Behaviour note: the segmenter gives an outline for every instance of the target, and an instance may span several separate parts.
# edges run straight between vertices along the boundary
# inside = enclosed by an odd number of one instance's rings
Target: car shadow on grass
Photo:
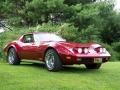
[[[29,67],[37,68],[44,69],[45,69],[45,64],[43,63],[34,63],[36,62],[32,63],[26,62],[28,63],[24,63],[20,64],[20,66]]]
[[[61,72],[66,73],[94,73],[102,71],[100,70],[102,69],[97,70],[99,69],[86,69],[85,66],[81,65],[76,65],[72,66],[65,66],[63,67]]]
[[[68,66],[63,66],[61,70],[58,72],[52,72],[55,73],[67,73],[65,74],[70,73],[94,73],[102,71],[100,70],[102,69],[97,70],[99,69],[86,69],[84,65],[66,65]],[[28,67],[40,69],[45,70],[47,70],[44,63],[22,63],[20,66]],[[48,72],[49,72],[49,71],[48,70]]]

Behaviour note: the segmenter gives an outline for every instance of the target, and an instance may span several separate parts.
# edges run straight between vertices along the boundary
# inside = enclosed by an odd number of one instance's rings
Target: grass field
[[[9,64],[4,63],[0,63],[0,90],[120,90],[120,62],[109,62],[109,63],[102,64],[104,65],[98,70],[88,70],[83,66],[76,65],[74,66],[64,67],[64,69],[58,72],[51,72],[47,71],[44,65],[45,64],[27,63],[22,63],[21,65],[17,66],[7,65]]]

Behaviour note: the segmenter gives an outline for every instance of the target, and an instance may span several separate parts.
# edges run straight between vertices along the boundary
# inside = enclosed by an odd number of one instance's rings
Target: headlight
[[[73,48],[74,52],[81,54],[84,53],[85,54],[89,53],[89,49],[87,48],[83,48],[85,47],[81,48],[83,47],[79,48],[75,48],[74,49]]]
[[[89,51],[88,48],[84,48],[84,52],[86,55]]]
[[[78,53],[82,53],[82,48],[78,48]]]

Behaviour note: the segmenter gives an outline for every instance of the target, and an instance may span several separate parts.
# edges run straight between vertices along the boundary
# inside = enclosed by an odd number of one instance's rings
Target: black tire
[[[7,60],[9,64],[14,65],[19,65],[20,63],[20,59],[17,54],[14,48],[10,48],[7,54]]]
[[[45,64],[48,70],[51,71],[58,71],[62,68],[62,64],[59,57],[58,53],[53,49],[48,49],[45,54],[44,61],[45,59]]]
[[[85,64],[86,68],[89,69],[99,69],[101,67],[101,63],[97,63],[99,64]]]

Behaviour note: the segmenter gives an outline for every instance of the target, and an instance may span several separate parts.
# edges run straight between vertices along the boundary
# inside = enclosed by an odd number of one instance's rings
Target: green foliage
[[[119,61],[120,59],[120,53],[118,53],[118,52],[114,50],[113,46],[111,46],[107,44],[101,43],[110,53],[112,57],[111,56],[110,61]]]
[[[115,42],[111,44],[113,45],[112,46],[115,51],[120,52],[120,42]]]
[[[60,26],[57,32],[59,34],[68,41],[75,41],[75,40],[78,36],[77,32],[78,34],[77,30],[78,29],[74,27],[74,26],[67,23],[64,23],[64,24]]]
[[[56,32],[60,26],[58,25],[54,25],[51,23],[43,23],[42,25],[38,25],[34,27],[30,28],[37,32]]]
[[[97,28],[93,25],[89,25],[87,28],[83,29],[80,31],[79,32],[79,36],[76,41],[83,42],[87,42],[85,43],[90,42],[101,42],[101,40],[99,38],[99,32]]]
[[[17,26],[21,25],[21,17],[13,17],[8,19],[7,20],[8,24],[11,25]]]
[[[16,28],[11,32],[4,32],[6,33],[4,34],[8,36],[1,35],[0,36],[0,41],[2,48],[6,42],[13,40],[16,36],[21,34],[21,33],[38,31],[47,32],[55,32],[59,34],[65,38],[69,41],[80,42],[91,42],[102,43],[106,43],[105,46],[109,48],[110,52],[112,53],[113,59],[117,59],[120,58],[119,46],[120,38],[120,13],[116,13],[113,9],[114,5],[113,1],[109,0],[101,1],[94,2],[97,0],[18,0],[1,0],[0,3],[0,19],[6,19],[9,25],[20,27],[18,26],[25,26],[30,27],[29,29],[25,27],[20,29]]]
[[[64,3],[70,5],[75,5],[80,3],[84,4],[94,2],[97,0],[64,0]]]
[[[101,33],[101,37],[103,41],[110,44],[114,42],[119,42],[120,40],[120,19],[118,15],[112,15],[111,17],[110,15],[106,21],[107,22],[105,26],[103,31]]]

